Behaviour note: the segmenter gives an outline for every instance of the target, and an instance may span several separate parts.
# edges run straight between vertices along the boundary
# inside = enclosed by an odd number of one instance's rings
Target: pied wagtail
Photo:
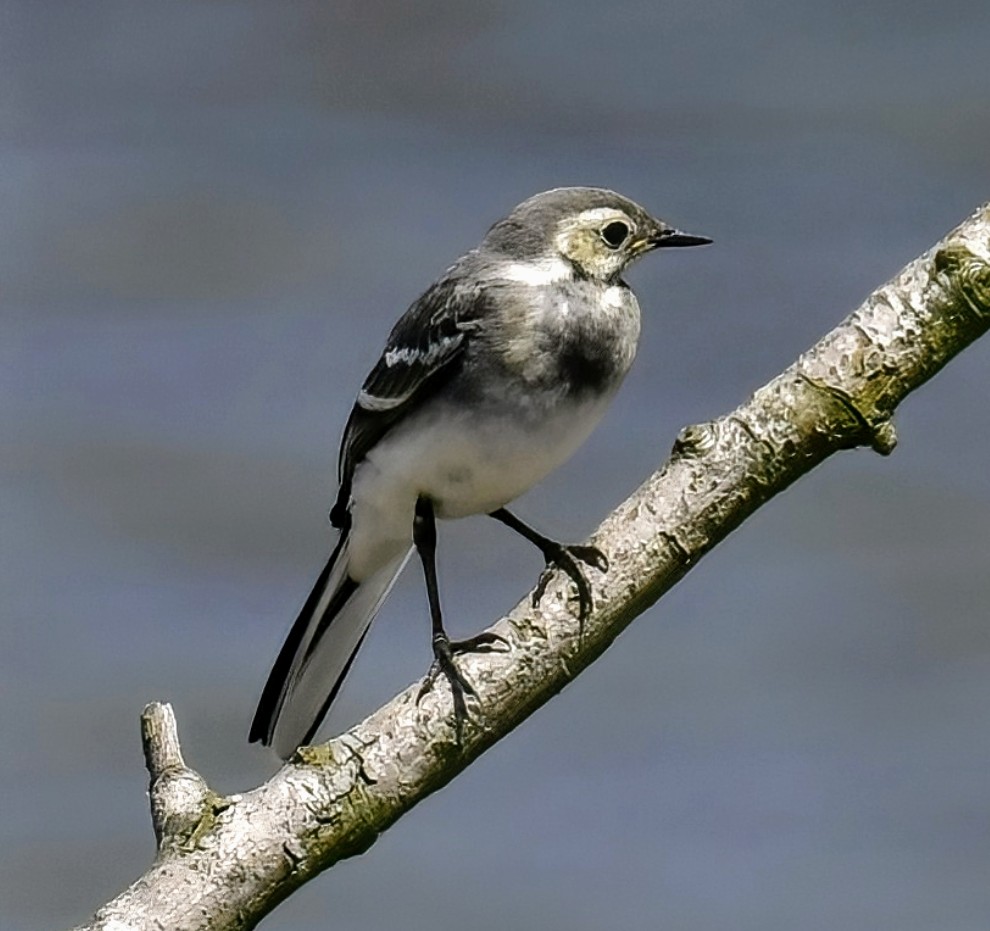
[[[633,362],[640,330],[640,305],[620,274],[637,258],[656,248],[707,244],[710,239],[680,232],[612,190],[577,187],[551,190],[524,201],[489,230],[479,247],[463,256],[411,306],[393,328],[384,351],[359,392],[345,428],[338,461],[339,491],[329,517],[341,535],[275,662],[251,725],[250,740],[273,746],[284,759],[313,736],[336,695],[379,607],[414,548],[422,560],[432,621],[434,661],[420,695],[443,673],[453,692],[457,740],[466,714],[465,695],[474,693],[453,659],[457,653],[490,649],[503,638],[485,633],[463,641],[450,641],[442,624],[435,565],[436,519],[488,513],[540,547],[547,564],[533,597],[537,603],[554,568],[566,573],[576,587],[581,621],[591,609],[590,589],[579,563],[606,570],[605,556],[594,547],[561,545],[537,533],[504,508],[573,454],[596,425]]]

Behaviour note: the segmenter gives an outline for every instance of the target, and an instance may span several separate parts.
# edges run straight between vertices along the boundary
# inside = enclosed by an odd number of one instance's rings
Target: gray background
[[[663,458],[680,426],[730,409],[987,197],[990,162],[990,16],[985,2],[458,3],[45,2],[0,6],[0,343],[2,559],[1,926],[31,931],[78,922],[142,871],[154,855],[136,718],[148,699],[174,702],[188,758],[221,791],[245,790],[273,772],[273,759],[244,738],[271,660],[327,552],[336,444],[352,398],[396,315],[498,216],[535,191],[562,184],[610,185],[717,245],[647,259],[630,276],[646,312],[640,359],[607,421],[573,461],[519,504],[519,513],[560,538],[581,538]],[[986,344],[973,348],[902,408],[897,454],[846,453],[767,506],[631,629],[595,667],[448,788],[405,817],[365,857],[341,865],[291,898],[265,928],[970,929],[990,927],[990,556]],[[475,519],[441,527],[441,579],[452,630],[467,635],[513,604],[538,575],[537,554],[493,522]],[[342,729],[424,672],[429,660],[425,597],[417,573],[406,573],[375,628],[331,723]]]

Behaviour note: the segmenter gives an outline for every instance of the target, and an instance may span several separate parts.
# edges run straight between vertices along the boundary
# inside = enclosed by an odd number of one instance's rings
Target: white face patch
[[[572,275],[571,265],[560,258],[552,258],[524,263],[516,262],[508,265],[501,271],[501,275],[504,279],[536,287],[549,285],[558,282],[571,279]]]
[[[630,251],[619,246],[629,243],[631,235],[635,234],[636,225],[627,213],[615,207],[595,207],[562,219],[557,228],[555,242],[556,249],[587,275],[600,280],[608,280],[618,274],[631,260]],[[623,233],[618,244],[612,245],[605,241],[603,232],[612,222],[621,224]]]
[[[601,207],[583,211],[578,215],[577,224],[584,226],[592,226],[600,224],[604,224],[610,221],[618,220],[630,224],[630,219],[623,211],[610,207]]]

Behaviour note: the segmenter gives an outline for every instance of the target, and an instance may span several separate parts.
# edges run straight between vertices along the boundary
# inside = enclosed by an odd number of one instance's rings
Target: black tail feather
[[[276,659],[262,692],[249,732],[249,742],[259,742],[266,746],[271,744],[275,726],[285,697],[290,672],[305,635],[311,623],[318,604],[325,590],[332,570],[344,544],[347,535],[346,530],[341,535],[327,563],[322,571],[291,629]],[[319,622],[319,626],[308,647],[307,655],[313,648],[342,602],[339,597],[333,600]],[[343,601],[353,591],[353,585],[337,595],[343,595]],[[339,687],[339,682],[334,689],[334,695]]]

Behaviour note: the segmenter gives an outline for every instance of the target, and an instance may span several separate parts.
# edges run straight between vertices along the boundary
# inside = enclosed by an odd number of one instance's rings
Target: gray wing
[[[341,527],[347,523],[352,479],[356,466],[395,424],[442,386],[457,370],[465,350],[483,312],[484,294],[480,288],[466,288],[463,283],[455,284],[449,273],[434,285],[408,309],[392,330],[383,353],[362,386],[345,427],[338,460],[340,488],[330,516],[334,526]]]

